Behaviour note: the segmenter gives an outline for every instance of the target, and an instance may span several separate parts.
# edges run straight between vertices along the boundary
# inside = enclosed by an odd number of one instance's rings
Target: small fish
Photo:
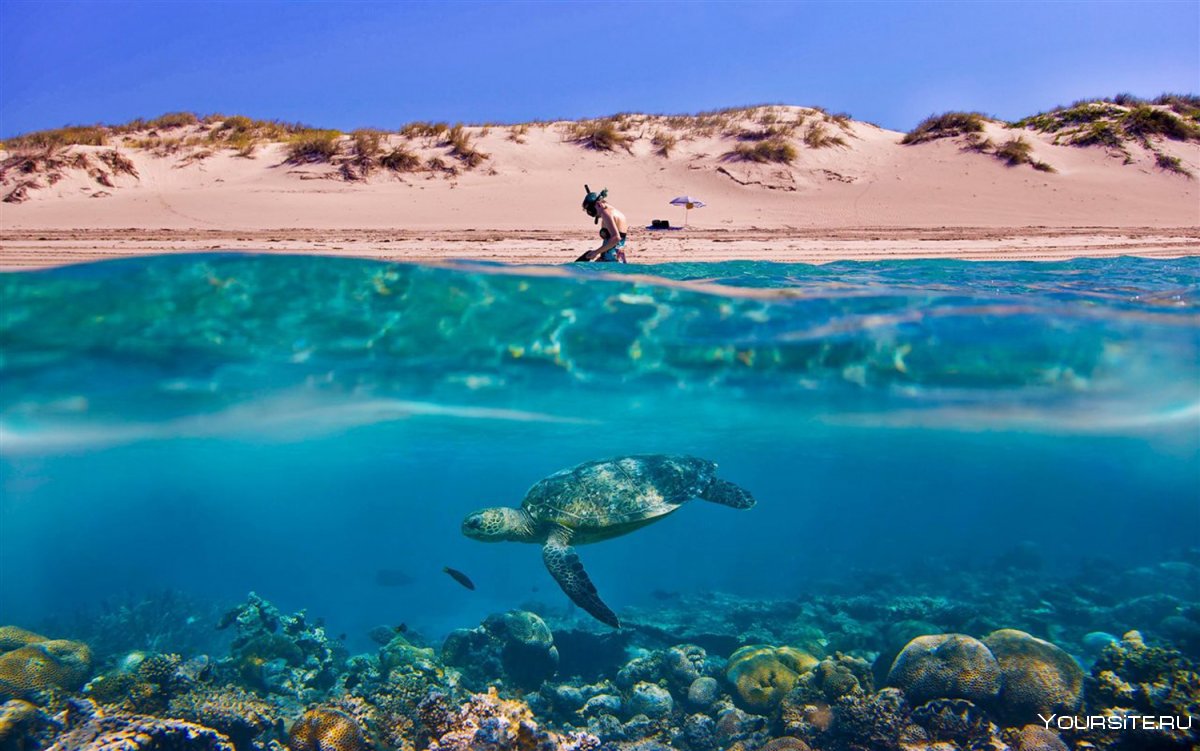
[[[338,640],[342,641],[346,641],[348,637],[346,633],[342,633],[337,636]]]
[[[403,571],[395,569],[379,569],[376,573],[375,582],[378,586],[385,587],[401,587],[413,583],[413,578]]]
[[[408,627],[406,623],[402,623],[394,627],[394,632],[401,634],[407,633]]]
[[[657,589],[651,592],[651,596],[656,600],[665,601],[677,599],[680,597],[680,593],[672,591],[668,591]]]
[[[469,577],[460,571],[449,567],[444,567],[443,571],[464,587],[470,590],[475,590],[476,588],[474,584]]]

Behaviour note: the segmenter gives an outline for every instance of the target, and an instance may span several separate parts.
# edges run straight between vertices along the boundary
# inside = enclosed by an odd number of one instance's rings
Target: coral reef
[[[239,751],[254,751],[268,748],[269,741],[281,735],[283,726],[282,709],[277,705],[234,686],[215,687],[203,685],[171,698],[166,715],[194,722],[219,731],[230,739]]]
[[[168,720],[119,712],[106,712],[90,702],[73,700],[65,714],[64,729],[49,751],[236,751],[234,745],[221,734],[209,728],[183,721]]]
[[[476,629],[459,629],[448,635],[442,649],[442,657],[446,664],[460,668],[468,685],[481,690],[497,679],[507,685],[533,690],[557,671],[559,656],[553,635],[543,619],[533,613],[525,611],[512,611],[490,616]]]
[[[45,747],[44,731],[51,725],[47,718],[36,705],[18,699],[12,699],[0,705],[0,748],[4,751],[22,751]]]
[[[1120,641],[1105,648],[1087,680],[1088,711],[1114,717],[1141,715],[1193,718],[1200,716],[1200,667],[1175,650],[1148,646],[1139,632],[1133,631],[1125,634]],[[1138,730],[1150,742],[1155,742],[1164,747],[1194,748],[1200,745],[1200,723],[1192,722],[1188,728],[1156,728]],[[1103,742],[1104,738],[1097,736],[1096,741]]]
[[[350,716],[339,710],[322,707],[318,707],[309,710],[293,725],[289,733],[288,744],[289,751],[364,751],[368,745],[359,724]]]
[[[975,638],[960,634],[937,634],[917,637],[908,643],[896,658],[887,677],[887,685],[899,688],[911,704],[920,704],[933,699],[965,699],[972,702],[987,701],[998,695],[1001,685],[1001,672],[999,664],[987,646]]]
[[[83,643],[66,640],[44,640],[40,641],[27,641],[24,645],[0,654],[0,699],[29,698],[40,692],[51,690],[75,691],[82,687],[91,672],[92,657],[90,649]],[[10,643],[37,636],[28,632],[9,634]]]
[[[48,638],[16,626],[0,626],[0,652],[7,652],[25,646],[50,640]]]
[[[341,644],[329,637],[321,623],[309,624],[303,611],[289,615],[282,614],[272,605],[251,591],[246,602],[227,612],[218,623],[218,628],[236,627],[236,636],[232,642],[230,659],[224,667],[233,667],[248,687],[267,692],[296,697],[303,701],[319,700],[322,691],[333,686],[348,656]]]
[[[737,696],[746,707],[754,711],[768,711],[776,707],[793,687],[801,674],[813,668],[817,663],[817,659],[804,651],[791,647],[773,647],[765,645],[750,645],[739,649],[731,655],[726,670],[726,678],[735,686]]]
[[[497,751],[555,748],[564,751],[589,751],[600,748],[600,740],[587,733],[578,732],[561,735],[540,729],[528,706],[521,702],[502,699],[493,688],[487,694],[475,694],[464,704],[454,711],[446,707],[444,695],[433,694],[422,706],[424,732],[430,739],[428,746],[429,751],[474,751],[481,748]]]
[[[1017,751],[1069,751],[1068,747],[1056,733],[1041,725],[1027,725],[1021,729],[1016,743]]]
[[[1018,726],[1037,721],[1039,714],[1071,713],[1080,706],[1082,695],[1083,671],[1071,656],[1055,645],[1016,629],[1004,629],[989,633],[982,641],[995,657],[1000,669],[1002,686],[996,708],[1003,718]]]
[[[800,601],[747,600],[726,595],[663,595],[657,611],[612,634],[571,613],[516,611],[489,616],[476,628],[453,631],[437,649],[408,628],[374,628],[371,651],[351,656],[302,612],[288,616],[255,594],[215,622],[227,630],[228,654],[133,649],[91,658],[82,642],[54,641],[17,627],[0,628],[0,672],[9,700],[0,705],[0,751],[195,749],[230,751],[546,751],[550,749],[624,751],[949,751],[953,749],[1028,751],[1174,749],[1200,748],[1200,728],[1166,726],[1115,731],[1043,722],[1036,714],[1121,721],[1140,716],[1200,716],[1200,675],[1192,652],[1200,592],[1167,577],[1194,572],[1191,561],[1154,565],[1119,574],[1100,566],[1093,578],[1132,588],[1126,595],[1079,583],[1054,583],[1032,547],[1017,547],[990,568],[957,573],[953,595],[906,591],[896,576],[854,574],[864,591],[850,591],[843,579],[834,594],[813,594]],[[1136,589],[1147,582],[1162,582],[1161,592]],[[1121,627],[1130,621],[1147,623],[1145,632]],[[100,670],[77,695],[93,664]]]

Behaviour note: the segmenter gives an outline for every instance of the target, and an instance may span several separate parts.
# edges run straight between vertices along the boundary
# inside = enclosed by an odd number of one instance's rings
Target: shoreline
[[[663,232],[634,229],[630,239],[630,265],[688,262],[755,261],[820,264],[836,261],[869,261],[914,259],[1001,261],[1062,261],[1083,257],[1137,256],[1151,258],[1174,258],[1200,255],[1200,227],[1052,227],[1038,226],[1016,227],[878,227],[860,226],[840,228],[789,228],[691,229]],[[0,231],[0,271],[19,271],[149,255],[215,252],[243,252],[354,257],[404,263],[428,263],[463,260],[519,264],[567,263],[597,243],[592,231],[474,229],[456,230],[285,228],[270,230],[79,229],[21,229]]]

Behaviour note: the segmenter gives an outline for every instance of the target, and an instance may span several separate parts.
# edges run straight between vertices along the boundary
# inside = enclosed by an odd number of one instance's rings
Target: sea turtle
[[[498,507],[472,512],[462,523],[463,535],[485,542],[511,541],[543,544],[544,563],[569,598],[606,625],[620,628],[618,617],[602,602],[571,544],[585,544],[620,536],[667,516],[686,502],[696,498],[740,509],[751,508],[756,502],[747,491],[727,481],[715,478],[716,463],[689,456],[659,455],[637,455],[587,462],[555,473],[536,483],[527,493],[520,508]]]

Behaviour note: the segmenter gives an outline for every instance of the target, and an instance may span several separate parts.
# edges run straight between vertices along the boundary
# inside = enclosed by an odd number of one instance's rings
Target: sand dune
[[[462,257],[521,262],[560,261],[594,244],[594,228],[579,209],[584,183],[609,189],[611,199],[638,228],[657,218],[681,224],[684,211],[667,203],[680,193],[701,197],[709,205],[690,214],[687,232],[634,233],[631,260],[647,262],[738,258],[807,261],[882,257],[1047,258],[1116,254],[1177,255],[1196,252],[1200,222],[1200,183],[1156,164],[1156,153],[1177,157],[1182,168],[1200,173],[1200,142],[1155,138],[1150,149],[1134,144],[1121,153],[1112,149],[1055,144],[1054,135],[988,122],[983,135],[997,144],[1019,136],[1031,145],[1031,158],[1053,166],[1054,172],[1037,171],[1028,164],[1008,166],[993,155],[972,151],[962,136],[902,146],[902,134],[865,123],[833,119],[802,107],[745,110],[714,131],[675,120],[632,117],[618,123],[629,147],[598,151],[567,139],[571,123],[465,129],[473,146],[489,156],[469,170],[437,137],[387,136],[384,150],[401,146],[420,158],[420,171],[396,172],[377,167],[361,179],[336,156],[332,163],[289,164],[284,143],[262,144],[249,159],[202,141],[213,125],[196,124],[157,135],[199,143],[164,157],[131,144],[146,141],[147,133],[124,134],[101,146],[74,146],[68,151],[96,156],[114,148],[131,161],[137,176],[113,173],[102,186],[86,169],[65,170],[52,186],[43,174],[5,174],[6,196],[21,177],[38,181],[22,203],[0,203],[0,266],[27,267],[149,252],[221,249],[338,253],[404,260]],[[739,144],[754,145],[744,134],[789,124],[797,157],[790,163],[757,163],[729,157]],[[814,149],[803,135],[814,126],[844,143]],[[655,135],[676,139],[667,157],[656,152]],[[447,169],[428,169],[429,159],[440,159]]]

